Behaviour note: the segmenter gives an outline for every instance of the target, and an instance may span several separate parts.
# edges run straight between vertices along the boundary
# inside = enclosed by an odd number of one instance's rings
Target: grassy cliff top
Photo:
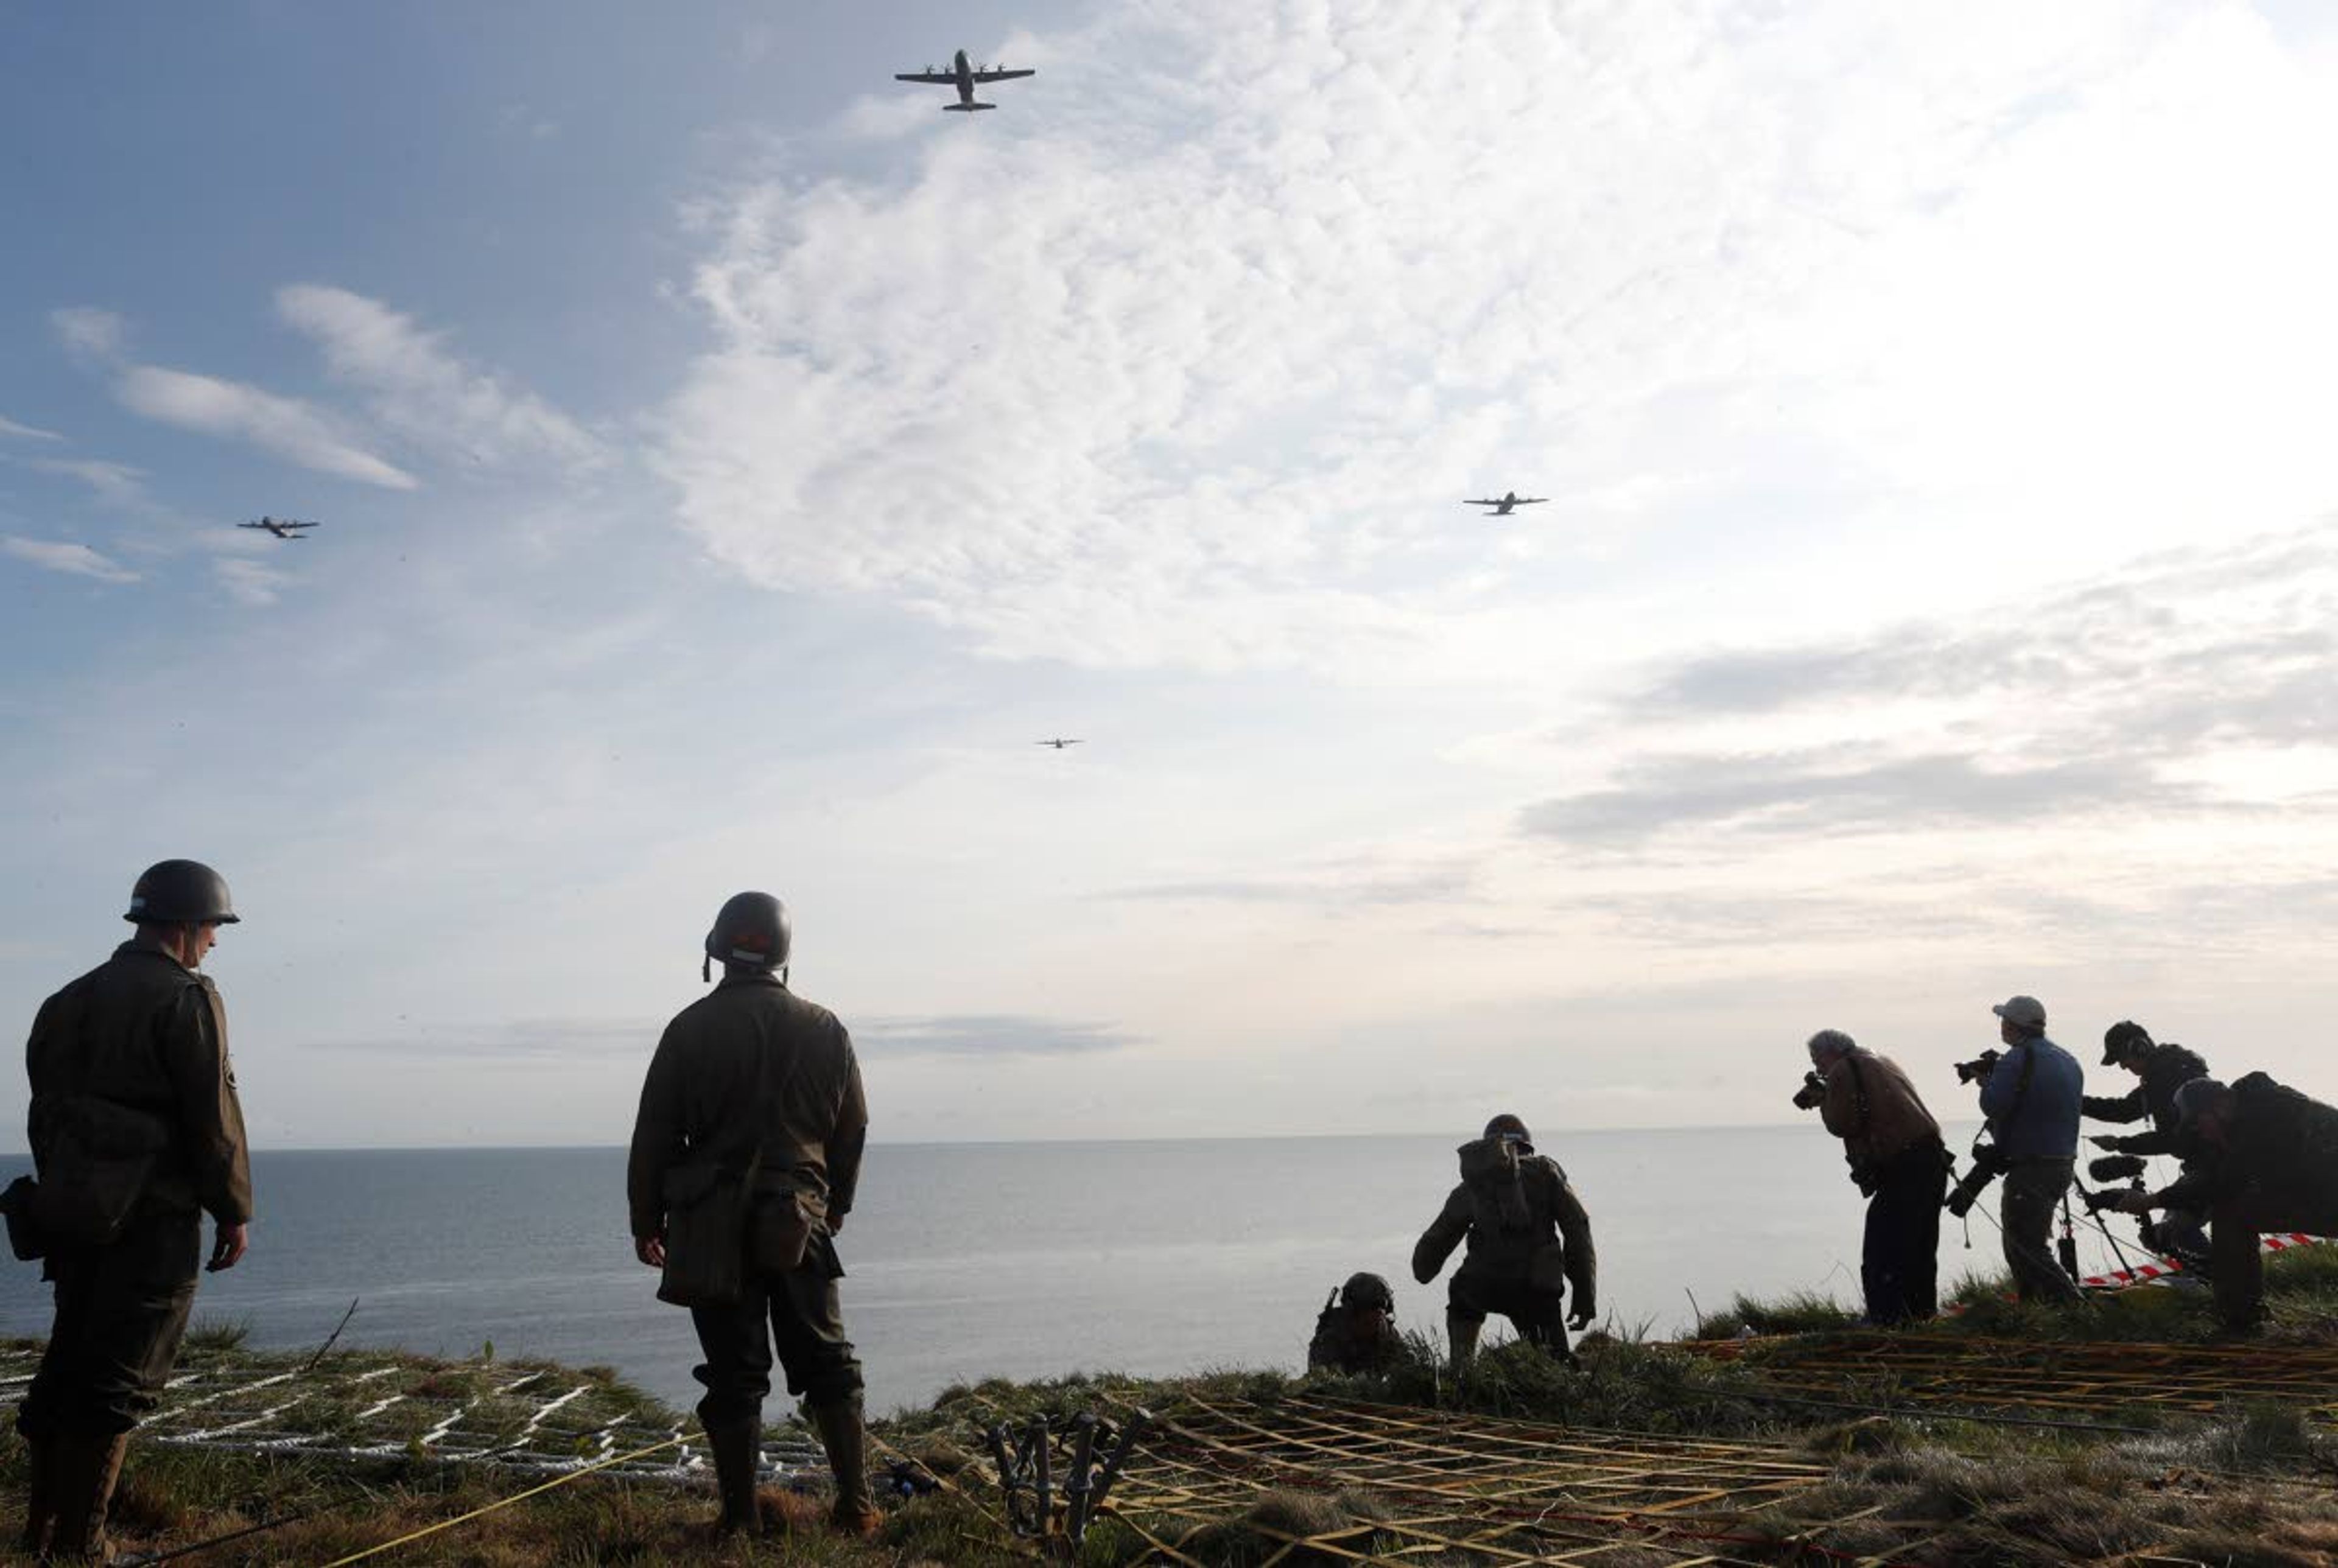
[[[669,1449],[553,1489],[372,1561],[490,1565],[722,1563],[892,1563],[1028,1562],[1004,1529],[982,1429],[1093,1411],[1118,1420],[1142,1406],[1164,1419],[1151,1445],[1164,1461],[1202,1414],[1234,1409],[1264,1428],[1329,1407],[1432,1414],[1450,1430],[1525,1435],[1521,1422],[1568,1425],[1586,1449],[1606,1441],[1587,1429],[1642,1435],[1616,1444],[1693,1440],[1786,1460],[1805,1480],[1767,1505],[1697,1514],[1734,1562],[1874,1559],[1913,1563],[2186,1562],[2288,1566],[2338,1559],[2338,1443],[2312,1411],[2338,1390],[2297,1381],[2284,1397],[2218,1399],[2195,1409],[2130,1404],[2043,1413],[2021,1405],[1928,1406],[1851,1353],[1878,1344],[1950,1353],[2026,1335],[2045,1357],[2114,1354],[2119,1346],[2205,1344],[2206,1304],[2164,1291],[2159,1301],[2042,1316],[1992,1306],[1892,1337],[1858,1331],[1832,1303],[1738,1301],[1700,1327],[1712,1338],[1783,1333],[1791,1386],[1763,1357],[1593,1335],[1574,1371],[1522,1345],[1496,1347],[1458,1388],[1426,1340],[1389,1373],[1348,1378],[1234,1370],[1165,1381],[1088,1373],[1040,1383],[987,1382],[948,1389],[926,1408],[873,1425],[878,1474],[895,1457],[945,1483],[938,1493],[889,1502],[886,1532],[874,1546],[846,1543],[821,1531],[824,1469],[807,1432],[775,1418],[765,1448],[781,1473],[765,1499],[794,1533],[753,1545],[710,1541],[704,1472]],[[124,1545],[169,1550],[288,1517],[293,1522],[205,1551],[196,1563],[323,1563],[478,1509],[594,1462],[696,1431],[693,1426],[604,1370],[481,1357],[459,1362],[349,1350],[319,1361],[246,1351],[234,1328],[211,1326],[192,1337],[170,1404],[134,1447],[116,1512]],[[1363,1486],[1261,1484],[1234,1493],[1191,1552],[1202,1562],[1262,1563],[1296,1537],[1341,1533],[1344,1550],[1431,1561],[1402,1532],[1419,1500]],[[2338,1258],[2318,1250],[2271,1260],[2271,1355],[2326,1367],[2338,1342]],[[1086,1561],[1115,1564],[1142,1559],[1145,1543],[1130,1524],[1106,1518],[1090,1534]],[[23,1496],[23,1446],[0,1437],[0,1483]],[[1659,1541],[1644,1539],[1616,1561],[1670,1562]],[[16,1340],[0,1350],[21,1369],[38,1345]],[[1994,1282],[1975,1280],[1964,1294],[1987,1304]]]

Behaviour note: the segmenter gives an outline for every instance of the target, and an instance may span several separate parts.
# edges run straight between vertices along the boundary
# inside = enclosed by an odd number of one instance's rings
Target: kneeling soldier
[[[829,1011],[791,995],[783,982],[791,935],[783,908],[770,894],[742,893],[725,903],[705,941],[707,958],[723,963],[723,980],[669,1024],[647,1073],[629,1155],[628,1198],[637,1258],[666,1271],[660,1298],[689,1307],[705,1360],[693,1374],[709,1390],[697,1407],[716,1466],[722,1532],[760,1533],[754,1490],[761,1462],[761,1403],[770,1391],[774,1341],[790,1393],[801,1396],[820,1431],[838,1485],[833,1523],[848,1534],[869,1538],[880,1524],[867,1483],[860,1365],[845,1333],[835,1281],[843,1275],[832,1240],[852,1204],[868,1122],[863,1087],[847,1031]]]
[[[1394,1300],[1389,1281],[1375,1273],[1361,1272],[1351,1276],[1321,1311],[1308,1350],[1308,1367],[1348,1373],[1382,1370],[1404,1357],[1404,1344],[1393,1322]]]
[[[1519,1117],[1504,1113],[1489,1121],[1481,1138],[1459,1148],[1461,1180],[1416,1245],[1412,1263],[1415,1279],[1426,1285],[1437,1276],[1455,1247],[1467,1240],[1465,1259],[1449,1285],[1448,1329],[1456,1371],[1467,1369],[1487,1315],[1499,1312],[1510,1320],[1519,1336],[1571,1362],[1567,1329],[1586,1328],[1596,1314],[1596,1256],[1587,1215],[1557,1162],[1535,1153],[1529,1132]],[[1575,1299],[1570,1319],[1562,1321],[1562,1301],[1570,1287]]]

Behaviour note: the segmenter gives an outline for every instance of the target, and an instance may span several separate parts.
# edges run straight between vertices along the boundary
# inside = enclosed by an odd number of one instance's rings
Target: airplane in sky
[[[1546,497],[1520,497],[1513,490],[1498,498],[1474,498],[1467,500],[1464,504],[1492,507],[1492,511],[1488,515],[1510,515],[1516,506],[1545,503]]]
[[[921,74],[896,74],[896,79],[903,82],[956,86],[960,101],[942,106],[948,112],[971,112],[993,109],[997,105],[974,98],[975,85],[1031,76],[1036,73],[1031,69],[1010,70],[972,66],[964,49],[957,51],[951,71],[938,72],[929,67]]]
[[[280,520],[265,515],[259,520],[242,523],[237,525],[246,529],[264,530],[279,539],[297,541],[303,537],[303,532],[318,526],[316,523],[286,519]]]
[[[1078,738],[1055,738],[1033,742],[1036,745],[1052,748],[1060,750],[1068,746],[1080,744],[1084,741]]]

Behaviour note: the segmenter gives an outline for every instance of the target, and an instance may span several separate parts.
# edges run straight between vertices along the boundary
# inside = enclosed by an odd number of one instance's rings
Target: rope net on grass
[[[1828,1525],[1765,1520],[1765,1510],[1827,1479],[1829,1468],[1780,1446],[1752,1443],[1625,1435],[1430,1410],[1364,1405],[1304,1396],[1274,1403],[1189,1397],[1159,1414],[1105,1507],[1148,1544],[1151,1561],[1198,1564],[1222,1559],[1226,1531],[1273,1543],[1261,1561],[1412,1561],[1485,1564],[1577,1563],[1621,1568],[1779,1561],[1783,1539],[1798,1535],[1812,1561],[1863,1561],[1815,1541]]]
[[[605,1380],[555,1367],[490,1363],[419,1364],[350,1351],[316,1367],[190,1350],[165,1387],[159,1408],[141,1426],[142,1440],[209,1449],[492,1465],[518,1472],[558,1474],[579,1470],[671,1437],[685,1440],[653,1457],[608,1466],[609,1476],[688,1482],[712,1475],[696,1423],[652,1418],[638,1397]],[[826,1475],[825,1457],[810,1435],[766,1440],[761,1453],[767,1478],[783,1484]],[[0,1348],[0,1411],[20,1403],[39,1361],[38,1348]]]
[[[1878,1403],[1976,1409],[2035,1409],[2080,1418],[2142,1409],[2205,1415],[2234,1400],[2303,1405],[2317,1420],[2338,1423],[2338,1347],[2245,1344],[2204,1345],[2028,1341],[1960,1336],[1878,1333],[1684,1342],[1680,1349],[1714,1359],[1737,1362],[1782,1392],[1823,1399],[1871,1398]]]

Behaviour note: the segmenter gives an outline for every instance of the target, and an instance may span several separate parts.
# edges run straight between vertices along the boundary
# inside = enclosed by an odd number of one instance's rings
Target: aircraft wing
[[[905,82],[941,85],[955,85],[957,82],[956,75],[948,74],[928,72],[912,74],[896,74],[895,79]],[[977,75],[977,81],[989,79]]]
[[[1503,504],[1500,498],[1469,498],[1465,500],[1464,504],[1468,505],[1498,505]]]
[[[1035,69],[986,70],[972,73],[972,81],[977,83],[987,83],[1031,76],[1036,73]]]
[[[1514,505],[1525,505],[1544,504],[1548,498],[1532,497],[1521,497]]]

